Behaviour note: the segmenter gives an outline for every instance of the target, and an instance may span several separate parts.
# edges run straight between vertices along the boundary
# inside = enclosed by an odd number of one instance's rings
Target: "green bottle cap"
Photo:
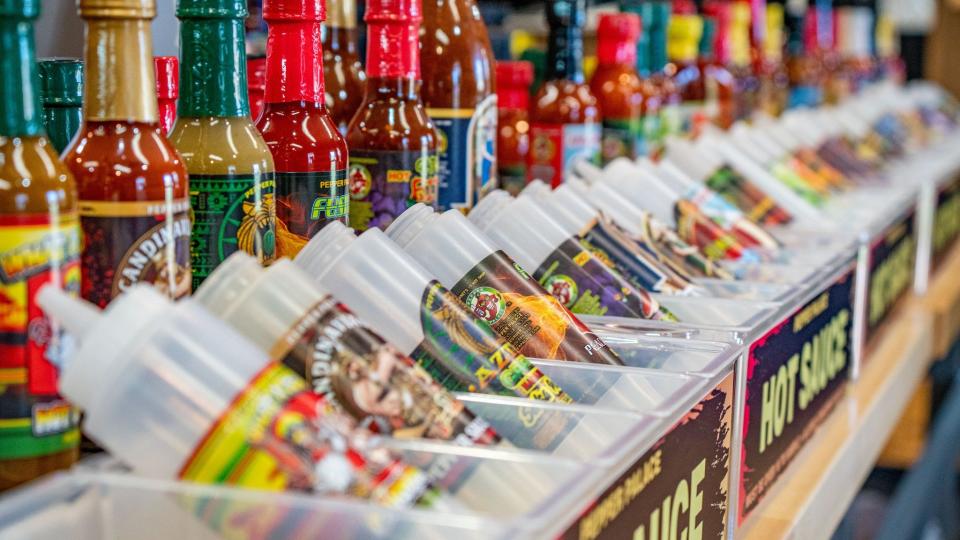
[[[247,0],[179,0],[177,5],[176,16],[179,18],[246,18],[248,15]]]
[[[716,35],[716,23],[712,18],[705,17],[703,20],[703,27],[699,45],[699,52],[701,56],[708,57],[713,57],[714,42]]]
[[[57,105],[82,106],[83,94],[83,64],[79,59],[69,58],[48,58],[39,60],[39,69],[41,85],[41,95],[44,105]]]
[[[40,0],[0,0],[0,18],[35,19],[39,17],[40,9]]]

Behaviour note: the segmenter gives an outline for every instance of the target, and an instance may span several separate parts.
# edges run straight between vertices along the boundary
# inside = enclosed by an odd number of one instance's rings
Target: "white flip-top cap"
[[[599,182],[591,186],[589,198],[593,205],[603,211],[611,220],[630,232],[639,235],[644,214],[644,210],[622,195],[605,182]]]
[[[489,193],[479,201],[477,205],[471,210],[468,216],[468,220],[475,225],[483,229],[485,224],[497,219],[497,218],[510,204],[513,201],[514,197],[504,190],[498,189]]]
[[[571,236],[531,197],[521,197],[511,200],[497,215],[477,224],[481,231],[488,235],[495,245],[501,248],[513,259],[529,272],[533,273],[552,252]]]
[[[711,163],[710,160],[704,160],[698,153],[696,148],[693,143],[686,140],[674,138],[670,140],[666,147],[662,161],[671,163],[685,174],[687,177],[695,179],[706,179],[720,164],[718,163]]]
[[[526,185],[519,195],[522,196],[530,196],[536,198],[540,198],[545,196],[552,192],[552,190],[550,186],[541,180],[533,180]]]
[[[203,283],[194,294],[194,299],[214,315],[225,321],[264,350],[271,351],[310,308],[326,296],[316,283],[289,259],[279,259],[265,271],[255,258],[243,252],[236,252],[225,260]]]
[[[88,302],[71,296],[58,287],[47,285],[38,293],[37,302],[50,317],[58,321],[79,345],[74,357],[62,368],[59,381],[59,392],[79,408],[93,412],[104,394],[102,390],[109,387],[131,357],[131,352],[135,344],[146,339],[151,329],[173,309],[173,303],[154,289],[145,285],[133,287],[110,303],[103,314]]]
[[[667,223],[671,224],[675,223],[674,208],[679,198],[677,194],[659,178],[648,173],[628,160],[621,161],[615,160],[605,170],[605,178],[609,178],[606,184],[612,187],[635,204],[651,213]]]
[[[603,170],[587,160],[580,160],[573,165],[573,172],[576,176],[569,176],[564,179],[564,183],[569,182],[571,178],[578,177],[589,184],[599,180],[603,174]]]
[[[733,144],[735,148],[758,164],[764,165],[774,159],[774,156],[769,153],[768,148],[756,142],[749,126],[741,121],[731,127],[729,134],[728,141]]]
[[[417,203],[406,210],[391,223],[385,231],[388,237],[400,246],[405,249],[414,241],[427,225],[439,218],[439,214],[432,208],[422,203]]]
[[[334,222],[324,227],[314,239],[325,234],[331,239],[337,251],[333,264],[319,257],[296,257],[295,263],[341,301],[389,342],[406,354],[410,353],[424,340],[419,316],[422,296],[433,276],[378,229],[369,229],[358,237],[342,224]]]
[[[562,225],[569,235],[578,235],[584,233],[589,226],[597,219],[597,210],[589,201],[589,190],[581,187],[579,190],[568,184],[562,184],[551,195],[544,200],[544,208],[548,210],[549,215]],[[601,184],[598,181],[595,185]]]

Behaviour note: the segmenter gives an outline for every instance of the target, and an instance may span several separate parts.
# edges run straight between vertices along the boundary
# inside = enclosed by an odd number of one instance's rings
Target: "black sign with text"
[[[747,359],[746,387],[739,518],[741,522],[757,506],[764,495],[830,411],[840,395],[839,391],[848,379],[848,367],[852,355],[853,301],[855,266],[851,267],[827,288],[752,344]]]
[[[951,182],[943,186],[938,192],[934,217],[931,270],[936,271],[960,234],[960,175]]]
[[[910,291],[913,284],[916,266],[915,209],[912,208],[871,241],[869,270],[867,286],[865,341],[868,344],[901,298]]]

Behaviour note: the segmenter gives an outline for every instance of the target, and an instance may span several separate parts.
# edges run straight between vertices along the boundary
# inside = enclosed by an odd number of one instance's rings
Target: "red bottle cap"
[[[495,67],[496,80],[498,88],[502,86],[509,87],[514,87],[519,86],[526,89],[532,84],[534,76],[533,63],[526,61],[497,61]]]
[[[179,94],[179,76],[178,61],[177,57],[171,56],[159,56],[154,58],[156,74],[156,86],[158,99],[169,99],[174,100],[178,98]]]
[[[267,21],[281,21],[285,20],[322,22],[326,20],[326,2],[321,0],[264,0],[262,10],[263,19]]]
[[[641,33],[642,22],[640,17],[633,13],[604,13],[599,16],[597,35],[598,40],[597,47],[598,62],[603,65],[616,64],[635,65],[637,52],[636,45]]]
[[[715,61],[721,65],[729,64],[732,54],[729,36],[729,29],[732,17],[731,9],[729,4],[725,2],[712,1],[703,5],[703,12],[704,16],[709,17],[715,21],[714,56]]]
[[[398,78],[409,78],[420,79],[419,47],[419,39],[418,35],[422,14],[420,0],[368,0],[364,20],[368,24],[367,71],[368,77]]]

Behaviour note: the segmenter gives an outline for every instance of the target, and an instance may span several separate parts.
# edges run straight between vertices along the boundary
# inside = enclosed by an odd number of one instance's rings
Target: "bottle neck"
[[[14,19],[0,19],[0,136],[14,137],[21,136],[37,136],[43,134],[39,81],[34,44],[34,32],[32,22]]]
[[[419,20],[416,25],[405,22],[396,22],[368,21],[367,32],[367,52],[366,71],[369,78],[420,80],[419,43]]]
[[[369,101],[387,99],[392,99],[410,101],[419,99],[421,81],[412,77],[382,76],[368,76],[365,86],[365,100]]]
[[[599,65],[622,65],[634,67],[636,63],[638,47],[636,42],[632,41],[602,39],[598,42],[597,55]]]
[[[323,49],[341,56],[345,58],[356,59],[359,57],[358,46],[358,41],[359,31],[354,27],[341,27],[325,25],[323,29],[324,34],[323,41]]]
[[[559,26],[550,28],[548,47],[547,70],[547,80],[569,80],[579,83],[584,83],[583,64],[583,37],[581,28],[574,26]]]
[[[246,91],[247,81],[243,22],[239,19],[183,19],[181,23],[180,37],[181,47],[181,65],[188,68],[181,71],[180,78],[181,93],[178,105],[178,114],[182,117],[243,117],[249,115],[249,105]]]
[[[321,30],[319,21],[269,21],[266,54],[266,79],[264,103],[302,102],[324,103],[324,83],[322,66]]]
[[[529,91],[527,87],[498,85],[497,90],[497,106],[501,109],[518,109],[526,111],[529,106]]]
[[[155,78],[151,47],[152,39],[149,19],[104,19],[87,19],[87,41],[85,55],[85,95],[84,100],[85,118],[89,121],[105,121],[114,120],[151,123],[156,123],[158,119]]]

